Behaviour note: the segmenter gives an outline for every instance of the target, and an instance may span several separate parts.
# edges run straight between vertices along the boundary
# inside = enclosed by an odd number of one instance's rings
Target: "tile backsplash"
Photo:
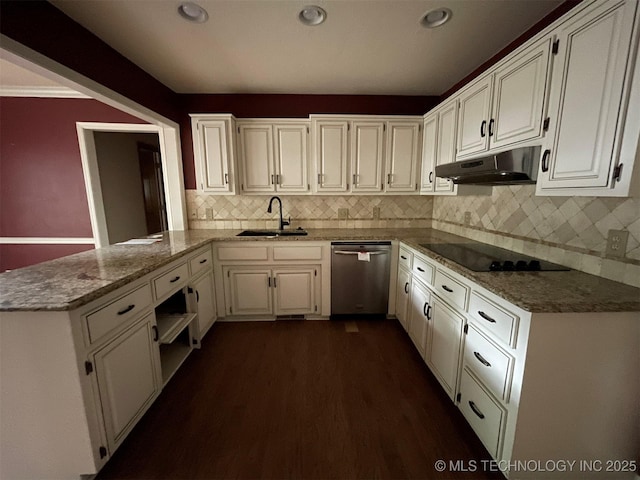
[[[284,218],[292,217],[292,228],[384,228],[431,227],[564,265],[574,269],[640,287],[640,198],[550,197],[535,196],[535,185],[518,186],[494,187],[492,196],[322,196],[318,195],[282,196]],[[186,190],[189,229],[213,228],[218,229],[277,228],[278,210],[270,214],[266,212],[270,196],[226,196],[202,194],[195,190]],[[606,255],[607,236],[610,229],[629,231],[625,258],[615,258]],[[466,211],[469,222],[465,224]]]
[[[640,287],[640,198],[550,197],[535,196],[535,186],[531,185],[494,187],[492,196],[434,197],[433,227],[470,238],[499,246],[568,266],[572,268]],[[607,236],[610,229],[629,231],[626,258],[617,258],[606,255]],[[465,224],[465,212],[470,212],[470,222]]]
[[[412,196],[339,196],[303,195],[297,196],[281,195],[284,219],[291,217],[293,229],[299,227],[308,228],[387,228],[430,227],[434,200],[430,197]],[[214,229],[233,228],[278,228],[278,207],[271,213],[266,212],[271,195],[259,196],[230,196],[202,194],[195,190],[186,190],[187,212],[190,229],[210,228]]]

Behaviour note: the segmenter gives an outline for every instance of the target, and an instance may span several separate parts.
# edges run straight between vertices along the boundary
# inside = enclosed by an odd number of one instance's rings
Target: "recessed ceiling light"
[[[208,15],[207,11],[203,8],[196,4],[191,2],[181,4],[178,8],[178,13],[185,19],[192,22],[199,23],[205,23],[208,19]]]
[[[422,18],[420,22],[424,27],[431,28],[439,27],[451,19],[452,13],[450,9],[446,8],[439,8],[426,13]]]
[[[327,15],[325,10],[318,6],[311,5],[309,6],[305,6],[300,12],[298,16],[299,20],[304,24],[308,26],[315,26],[320,24],[324,22]]]

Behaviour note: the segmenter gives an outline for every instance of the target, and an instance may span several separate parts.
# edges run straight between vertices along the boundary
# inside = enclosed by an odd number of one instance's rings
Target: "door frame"
[[[1,44],[0,57],[10,61],[28,70],[55,81],[60,84],[149,123],[147,124],[136,124],[136,128],[146,127],[154,130],[140,130],[158,132],[161,152],[166,201],[168,229],[183,231],[188,229],[182,158],[179,124],[168,118],[83,75],[0,33]],[[100,238],[94,229],[96,249],[109,244]],[[92,217],[92,229],[94,221]]]
[[[109,246],[108,229],[100,179],[94,132],[127,133],[158,133],[163,173],[167,171],[167,167],[163,153],[164,137],[163,129],[154,125],[140,124],[107,123],[95,122],[76,122],[79,146],[91,223],[96,248]],[[171,186],[165,175],[163,175],[163,183],[166,198]],[[168,228],[172,230],[169,215],[168,200],[166,204]]]

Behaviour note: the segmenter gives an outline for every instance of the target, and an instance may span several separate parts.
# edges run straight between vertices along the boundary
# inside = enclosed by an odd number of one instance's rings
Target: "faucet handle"
[[[283,220],[282,223],[282,225],[283,227],[291,224],[291,217],[288,217],[288,221]]]

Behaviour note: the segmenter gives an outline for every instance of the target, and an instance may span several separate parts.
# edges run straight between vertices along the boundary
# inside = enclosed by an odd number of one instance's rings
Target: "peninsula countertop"
[[[350,240],[398,240],[510,302],[532,313],[601,312],[640,312],[640,289],[575,270],[560,272],[473,272],[420,245],[426,243],[448,243],[469,240],[443,231],[427,228],[407,229],[312,229],[307,236],[271,237],[236,237],[240,230],[197,230],[165,232],[161,241],[148,245],[116,245],[84,252],[0,274],[0,311],[65,311],[75,309],[90,302],[212,242],[229,241],[245,242],[250,241],[292,242]]]

